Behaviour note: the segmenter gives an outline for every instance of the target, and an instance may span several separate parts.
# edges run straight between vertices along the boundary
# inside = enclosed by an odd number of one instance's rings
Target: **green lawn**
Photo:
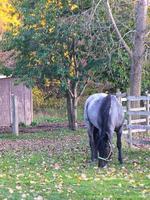
[[[42,108],[35,112],[34,113],[34,119],[33,124],[34,124],[47,123],[45,122],[52,123],[67,122],[68,119],[67,114],[67,110],[65,102],[64,101],[64,105],[60,108],[56,108],[58,109],[54,108],[50,107],[51,108]],[[84,104],[82,101],[81,105],[78,106],[78,121],[83,121],[83,111],[84,105],[82,104]]]
[[[15,200],[47,200],[95,200],[128,199],[126,200],[150,199],[150,191],[149,150],[135,149],[130,150],[124,146],[123,150],[124,160],[124,165],[120,166],[117,160],[117,148],[114,149],[113,161],[109,165],[107,169],[98,169],[97,164],[90,164],[89,159],[90,155],[86,131],[82,129],[76,132],[65,130],[61,130],[45,133],[23,134],[17,138],[14,136],[8,134],[0,135],[0,199]]]

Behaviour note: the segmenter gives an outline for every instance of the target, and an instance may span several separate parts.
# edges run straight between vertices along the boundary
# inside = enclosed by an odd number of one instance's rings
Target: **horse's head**
[[[107,136],[107,135],[104,137],[99,139],[98,148],[98,153],[99,153],[98,157],[99,161],[98,162],[98,166],[104,168],[106,165],[107,167],[107,162],[109,162],[111,158],[112,154],[112,147]]]

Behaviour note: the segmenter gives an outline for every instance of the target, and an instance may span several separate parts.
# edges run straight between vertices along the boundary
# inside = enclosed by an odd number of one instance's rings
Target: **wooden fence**
[[[129,146],[132,146],[133,140],[132,142],[133,134],[134,133],[140,133],[144,132],[149,134],[150,132],[150,94],[146,94],[146,96],[138,96],[140,97],[132,96],[127,96],[127,94],[126,93],[122,94],[122,93],[118,91],[116,94],[117,97],[122,104],[124,109],[126,118],[124,126],[124,130],[123,133],[126,134],[127,134],[128,142]],[[134,106],[132,105],[136,105],[136,107]]]

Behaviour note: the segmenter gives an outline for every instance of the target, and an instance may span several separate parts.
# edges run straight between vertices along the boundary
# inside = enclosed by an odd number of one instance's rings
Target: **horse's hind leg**
[[[93,148],[95,149],[94,154],[94,159],[98,159],[98,147],[99,135],[99,131],[95,126],[93,130],[94,143],[95,147]]]
[[[89,140],[89,142],[91,150],[91,160],[94,161],[97,159],[97,153],[94,137],[94,127],[95,126],[91,125],[88,130]]]
[[[123,163],[122,156],[122,144],[121,140],[122,132],[122,126],[117,132],[117,141],[118,155],[118,160],[120,163],[121,165]]]

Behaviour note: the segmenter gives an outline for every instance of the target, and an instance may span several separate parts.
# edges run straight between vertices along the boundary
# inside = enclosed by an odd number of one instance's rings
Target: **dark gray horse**
[[[99,94],[94,94],[88,97],[88,98],[85,103],[84,112],[84,118],[88,131],[89,141],[91,149],[91,157],[92,161],[99,159],[99,164],[97,164],[101,167],[105,167],[110,159],[113,151],[112,150],[112,142],[114,131],[116,131],[117,135],[118,160],[122,164],[122,160],[121,139],[124,116],[123,108],[114,95],[108,95],[104,93],[97,93]]]

